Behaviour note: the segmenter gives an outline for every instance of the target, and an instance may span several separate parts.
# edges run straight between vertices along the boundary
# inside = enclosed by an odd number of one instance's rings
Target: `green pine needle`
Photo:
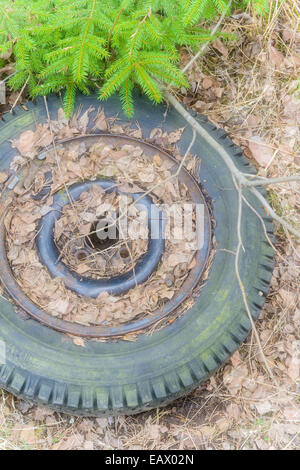
[[[26,83],[31,96],[43,95],[65,89],[64,106],[66,115],[70,117],[74,109],[76,90],[88,94],[91,88],[100,88],[99,97],[102,101],[118,91],[124,111],[129,117],[134,115],[133,87],[137,86],[155,103],[162,101],[163,97],[157,80],[165,86],[189,87],[186,78],[180,71],[178,49],[183,46],[198,47],[201,42],[212,40],[210,32],[198,26],[199,22],[207,19],[214,20],[226,10],[229,0],[76,0],[76,6],[73,0],[0,0],[0,55],[11,50],[17,73],[8,82],[11,88],[19,91]],[[259,13],[266,14],[269,10],[270,0],[235,0],[234,7],[245,9],[250,1]]]

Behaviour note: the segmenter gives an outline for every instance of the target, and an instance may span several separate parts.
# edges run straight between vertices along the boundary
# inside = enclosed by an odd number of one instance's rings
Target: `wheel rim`
[[[167,302],[162,309],[154,311],[150,317],[132,321],[121,326],[114,327],[104,326],[86,326],[55,318],[40,308],[26,296],[16,281],[9,264],[6,253],[6,230],[4,224],[4,215],[2,214],[0,229],[0,261],[2,268],[0,279],[4,287],[19,307],[31,317],[50,328],[72,335],[95,338],[120,336],[133,332],[140,331],[152,325],[166,317],[177,309],[191,294],[193,290],[199,283],[206,266],[211,247],[211,224],[209,210],[204,196],[198,184],[191,174],[183,167],[178,177],[179,181],[185,183],[189,190],[193,203],[201,205],[204,209],[203,247],[196,252],[196,264],[174,298]],[[44,216],[44,225],[40,226],[37,244],[41,260],[48,269],[52,275],[60,274],[67,286],[77,292],[91,297],[96,296],[95,286],[91,287],[89,279],[82,285],[79,292],[75,288],[74,282],[82,284],[82,280],[74,278],[74,273],[66,271],[63,264],[55,265],[57,257],[53,240],[53,217]],[[164,241],[162,235],[162,219],[160,214],[159,236],[158,240],[152,240],[153,246],[149,246],[146,261],[141,259],[139,284],[143,282],[156,268],[164,249]],[[101,139],[114,144],[134,143],[145,149],[153,155],[158,154],[164,160],[170,160],[174,165],[176,171],[178,167],[178,161],[168,153],[156,146],[131,137],[107,134],[101,134]],[[131,288],[132,279],[119,279],[113,281],[119,283],[114,292],[110,284],[101,286],[102,291],[111,288],[111,293],[116,293],[118,287],[123,292]],[[63,144],[73,141],[87,141],[91,143],[99,141],[99,135],[85,135],[69,139],[64,139],[56,144]],[[76,197],[90,184],[94,183],[85,182],[73,185],[70,189]],[[13,188],[12,178],[7,183],[2,195],[2,200],[6,200]],[[61,204],[66,195],[60,194],[54,202],[53,208],[57,209],[56,205]],[[97,180],[96,184],[108,187],[113,183],[107,180]],[[143,197],[146,206],[152,203],[151,197]],[[22,178],[22,174],[13,175],[19,182]],[[50,186],[43,188],[43,198],[45,191],[50,190]],[[38,156],[39,160],[43,161],[43,152]],[[136,200],[141,195],[135,194]]]

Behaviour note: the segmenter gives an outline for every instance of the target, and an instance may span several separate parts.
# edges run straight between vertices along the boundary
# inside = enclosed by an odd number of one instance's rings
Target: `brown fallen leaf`
[[[239,351],[237,351],[232,355],[231,359],[230,359],[233,366],[234,367],[236,367],[242,363],[242,359],[240,355]]]
[[[285,118],[289,121],[295,122],[296,123],[300,123],[300,99],[299,99],[292,95],[288,95],[283,98],[284,118]]]
[[[240,416],[240,410],[237,404],[233,403],[230,403],[226,408],[226,414],[235,421],[239,421],[238,420]]]
[[[289,23],[285,23],[284,25],[283,23],[282,37],[285,42],[289,42],[289,41],[293,40],[297,43],[298,42],[299,44],[300,40],[300,32],[298,32],[294,27],[293,29]]]
[[[153,128],[151,132],[149,137],[150,137],[151,140],[162,136],[162,129],[160,128]]]
[[[257,128],[259,125],[261,121],[261,117],[257,115],[253,114],[250,114],[247,118],[245,122],[246,126],[250,128]]]
[[[91,225],[92,225],[90,222],[89,224],[81,225],[79,228],[79,233],[82,235],[87,235],[85,236],[89,235],[91,229]]]
[[[206,90],[212,87],[213,85],[213,80],[211,78],[207,77],[206,76],[202,82],[202,87]]]
[[[221,87],[214,87],[213,90],[214,93],[217,98],[222,98],[223,94],[225,89]]]
[[[225,433],[230,427],[231,424],[227,416],[226,418],[224,417],[225,418],[220,418],[220,419],[215,422],[217,423],[215,423],[221,433]]]
[[[52,135],[50,129],[48,128],[48,124],[44,125],[39,125],[37,128],[36,132],[38,137],[37,140],[37,144],[41,147],[47,147],[51,145],[52,143]]]
[[[69,301],[68,299],[64,299],[60,298],[58,299],[53,301],[48,304],[48,309],[51,310],[51,311],[54,316],[66,314],[69,308]]]
[[[248,369],[246,365],[242,364],[238,365],[240,366],[234,367],[228,367],[225,371],[223,377],[223,382],[224,384],[232,395],[235,395],[242,387],[243,383],[248,376]]]
[[[294,354],[289,363],[288,370],[288,374],[291,379],[295,381],[296,381],[299,379],[300,375],[300,356],[299,358],[297,354]]]
[[[143,137],[142,130],[140,127],[137,129],[131,129],[128,131],[128,135],[132,136],[133,137],[138,139],[142,139]]]
[[[89,115],[93,108],[89,108],[79,119],[78,121],[79,127],[83,134],[85,134],[89,123]]]
[[[171,300],[173,297],[175,293],[175,291],[174,290],[170,290],[165,287],[165,288],[159,291],[159,294],[161,298],[165,298],[169,300]]]
[[[284,60],[284,56],[279,50],[272,46],[270,46],[269,51],[269,55],[270,61],[274,67],[280,67],[282,64]]]
[[[254,403],[257,410],[260,415],[264,415],[269,413],[273,411],[274,409],[271,402],[267,400],[263,401]]]
[[[146,170],[139,172],[138,176],[139,180],[143,183],[150,183],[154,181],[155,177],[154,172],[149,169],[147,170]]]
[[[86,348],[84,347],[86,347],[84,339],[81,337],[72,337],[73,339],[73,343],[78,346]]]
[[[43,216],[50,212],[52,209],[52,207],[47,205],[45,205],[41,207],[40,212],[40,216]]]
[[[174,253],[169,256],[167,261],[169,266],[172,267],[174,267],[181,263],[185,263],[190,261],[191,255],[190,253],[183,253],[177,252],[179,253]]]
[[[295,54],[292,55],[285,58],[283,63],[285,67],[289,68],[293,68],[298,69],[296,68],[300,67],[300,56]]]
[[[185,127],[181,128],[180,128],[173,132],[167,135],[167,139],[169,144],[173,144],[179,141],[181,138],[184,128]]]
[[[7,181],[8,177],[7,173],[4,172],[0,172],[0,184],[1,184]]]
[[[68,119],[67,119],[64,111],[63,108],[59,108],[58,111],[58,124],[61,125],[68,125]]]
[[[157,154],[156,153],[153,157],[153,162],[155,166],[160,167],[161,167],[162,163],[162,161],[161,157]]]
[[[77,269],[77,273],[79,274],[83,274],[89,271],[90,270],[90,266],[89,265],[81,264],[80,264]]]
[[[218,39],[213,42],[213,47],[217,50],[226,58],[227,58],[229,53],[228,49],[223,42],[219,39]]]
[[[22,443],[32,445],[36,443],[35,424],[34,422],[31,422],[24,426],[20,433],[19,439]]]
[[[34,150],[34,148],[39,138],[37,134],[30,130],[24,132],[20,135],[19,139],[13,141],[12,146],[13,148],[17,148],[17,149],[21,154],[25,156],[29,155],[32,156],[31,154]]]
[[[254,159],[263,167],[266,167],[270,162],[273,156],[273,151],[263,139],[259,136],[252,136],[249,142],[249,148],[252,154]]]
[[[103,131],[107,131],[108,129],[108,125],[107,123],[105,114],[103,109],[99,108],[98,114],[96,117],[95,121],[95,125],[94,129],[98,129]]]
[[[149,280],[147,294],[145,287],[135,288],[129,293],[117,298],[105,293],[97,299],[84,299],[67,290],[61,280],[51,278],[41,265],[32,245],[34,221],[50,211],[53,200],[53,195],[42,203],[30,201],[25,196],[17,200],[17,206],[4,221],[13,239],[8,252],[11,265],[18,279],[35,302],[43,305],[55,317],[62,318],[67,316],[67,320],[86,325],[103,323],[114,326],[123,324],[162,305],[174,296],[178,286],[180,286],[189,270],[193,265],[194,248],[190,248],[186,242],[182,243],[176,242],[176,247],[170,247],[162,264],[158,281]],[[157,182],[169,177],[174,163],[163,160],[159,155],[148,153],[136,144],[115,146],[104,142],[100,136],[98,141],[90,147],[79,144],[78,142],[57,146],[57,151],[62,163],[62,172],[66,182],[70,183],[78,179],[74,173],[78,173],[84,179],[88,179],[107,170],[118,178],[119,190],[126,192],[143,192]],[[92,221],[101,215],[103,203],[107,203],[117,209],[119,201],[116,192],[106,193],[95,184],[90,191],[83,192],[76,204],[75,212],[69,204],[62,210],[62,214],[55,224],[55,237],[61,251],[65,246],[65,239],[71,239],[78,248],[80,244],[77,240],[90,233]],[[132,262],[115,255],[109,263],[105,256],[96,255],[92,260],[75,258],[72,244],[64,253],[64,262],[72,266],[73,270],[83,275],[89,272],[95,277],[107,277],[109,272],[132,269]],[[171,183],[161,186],[162,193],[159,197],[166,201],[177,197],[184,203],[189,201],[188,190],[183,191],[176,178]],[[53,193],[60,188],[63,182],[57,168],[54,152],[50,150],[45,152],[47,169],[53,169],[51,188]],[[134,239],[130,248],[134,261],[138,259],[147,251],[148,237],[148,227],[145,223],[146,236],[138,242]],[[161,136],[161,145],[168,147],[179,140],[184,128],[180,128],[170,135],[158,129],[151,135]],[[130,231],[140,235],[139,221],[141,212],[136,206],[131,206],[128,211],[130,218],[128,225]],[[54,136],[63,139],[71,125],[66,126],[62,112],[59,121],[53,122]],[[46,184],[44,173],[38,170],[32,184],[36,195]],[[176,249],[180,253],[185,252],[187,256],[182,255],[173,261],[174,267],[169,267],[168,258]],[[17,157],[14,161],[16,168],[28,164],[28,158]],[[164,280],[173,275],[173,282],[168,288]],[[129,341],[136,341],[136,335],[130,335],[122,339]],[[84,341],[80,338],[74,341],[84,348]],[[142,187],[138,186],[140,176],[150,185],[140,183]],[[47,127],[39,129],[39,140],[43,131],[47,131]],[[87,125],[87,114],[84,121],[80,124]],[[79,123],[75,131],[78,135]],[[40,147],[41,141],[35,147]]]
[[[45,420],[48,416],[52,416],[54,413],[54,411],[43,407],[39,406],[34,410],[33,415],[35,420],[41,422]]]

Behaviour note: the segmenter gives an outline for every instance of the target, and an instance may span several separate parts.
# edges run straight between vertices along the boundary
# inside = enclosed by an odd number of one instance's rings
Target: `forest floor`
[[[272,380],[267,373],[254,336],[250,335],[240,349],[213,377],[190,394],[167,407],[128,417],[78,418],[56,413],[16,398],[4,391],[0,392],[0,449],[136,449],[228,449],[300,449],[300,302],[299,289],[300,267],[300,244],[275,223],[276,239],[276,262],[270,291],[265,306],[257,323],[257,327],[265,356],[276,380]],[[208,116],[214,123],[223,128],[243,150],[262,176],[275,177],[300,174],[300,91],[299,87],[300,49],[299,14],[291,2],[285,2],[268,20],[259,18],[250,12],[231,16],[225,20],[223,30],[236,34],[236,40],[229,42],[218,40],[211,45],[188,73],[191,89],[182,89],[176,96],[189,107]],[[269,199],[274,209],[294,226],[299,226],[300,191],[299,182],[269,185]],[[186,64],[192,56],[192,51],[182,50],[182,65]],[[13,104],[17,96],[13,94],[9,99],[9,105]]]

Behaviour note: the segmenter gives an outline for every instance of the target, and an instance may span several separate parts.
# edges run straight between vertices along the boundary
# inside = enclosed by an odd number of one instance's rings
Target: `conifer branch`
[[[135,43],[135,40],[142,26],[148,18],[150,18],[152,11],[152,5],[151,5],[148,10],[148,11],[144,17],[138,24],[136,31],[131,35],[131,46],[129,52],[129,56],[132,57],[132,55]]]
[[[119,11],[116,17],[112,27],[109,32],[107,44],[108,50],[110,47],[110,43],[112,34],[115,27],[118,22],[119,19],[121,15],[125,8],[125,5],[123,5],[121,9]]]
[[[76,1],[72,0],[36,0],[32,2],[25,0],[0,0],[0,51],[11,49],[17,73],[8,83],[16,90],[21,89],[29,75],[28,89],[32,97],[65,89],[65,112],[69,115],[73,112],[75,98],[74,89],[86,92],[92,84],[101,89],[99,95],[100,99],[106,99],[114,93],[119,92],[124,111],[127,115],[132,116],[134,111],[132,91],[136,85],[156,103],[162,100],[161,92],[152,81],[153,77],[162,81],[164,86],[189,87],[184,75],[190,63],[180,72],[178,48],[184,46],[194,47],[202,42],[211,41],[217,28],[233,4],[232,0],[81,0]],[[211,32],[197,26],[199,20],[211,19],[223,13],[215,28]],[[249,0],[236,0],[234,4],[242,8]]]

